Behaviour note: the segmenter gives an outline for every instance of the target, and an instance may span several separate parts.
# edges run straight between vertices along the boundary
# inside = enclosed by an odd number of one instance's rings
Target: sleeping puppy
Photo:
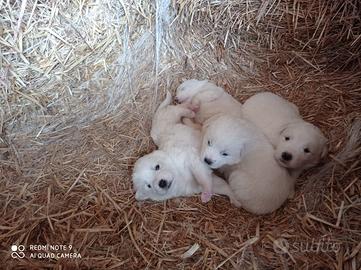
[[[224,115],[205,123],[203,127],[203,139],[201,153],[201,157],[210,168],[220,170],[228,180],[229,185],[243,208],[250,212],[257,214],[264,214],[272,212],[279,208],[289,196],[293,196],[295,179],[289,175],[286,169],[278,165],[273,156],[275,151],[272,146],[261,130],[248,121],[235,117]]]
[[[171,101],[171,96],[167,92],[167,97],[158,108],[153,119],[151,133],[152,138],[159,149],[137,160],[134,167],[133,178],[134,187],[136,192],[135,197],[138,200],[150,199],[160,201],[176,197],[193,195],[197,193],[202,192],[201,198],[203,202],[209,201],[213,192],[229,196],[232,203],[238,205],[233,193],[230,188],[224,180],[212,174],[212,172],[200,158],[199,155],[201,139],[201,134],[199,130],[192,128],[181,123],[181,117],[194,117],[194,112],[185,106],[179,105],[178,106],[170,105]]]
[[[221,88],[210,82],[206,80],[201,81],[193,79],[184,82],[177,88],[176,97],[177,102],[184,104],[191,104],[189,105],[198,110],[194,119],[196,123],[201,124],[205,121],[212,117],[216,115],[224,114],[238,116],[236,117],[241,117],[242,113],[241,108],[241,103],[239,102]]]
[[[312,167],[318,164],[320,159],[327,155],[327,140],[317,127],[303,120],[300,115],[297,106],[274,94],[269,92],[263,92],[250,97],[244,104],[242,108],[244,118],[250,121],[260,128],[267,137],[268,137],[275,149],[275,158],[281,166],[288,168],[290,172],[294,177],[298,177],[305,169]]]

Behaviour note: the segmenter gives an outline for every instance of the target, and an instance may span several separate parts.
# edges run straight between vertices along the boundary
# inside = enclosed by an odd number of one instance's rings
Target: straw
[[[0,2],[0,260],[5,269],[229,269],[330,269],[358,269],[361,237],[360,130],[361,100],[361,6],[358,0],[336,1],[280,0],[214,1],[168,0],[146,1],[55,1],[19,0]],[[174,92],[179,83],[188,78],[209,79],[241,101],[257,92],[266,90],[274,92],[296,104],[305,119],[320,127],[329,140],[329,154],[319,166],[303,174],[297,183],[295,197],[274,213],[260,217],[233,207],[226,198],[218,196],[207,204],[201,204],[199,196],[179,198],[163,202],[135,202],[131,179],[132,166],[139,157],[156,149],[149,136],[153,111],[168,90]],[[73,251],[81,253],[82,259],[29,259],[29,246],[36,245],[56,244],[73,245]],[[14,244],[26,246],[26,259],[12,259],[10,247]],[[313,250],[321,240],[324,251]],[[288,247],[278,243],[288,243]]]

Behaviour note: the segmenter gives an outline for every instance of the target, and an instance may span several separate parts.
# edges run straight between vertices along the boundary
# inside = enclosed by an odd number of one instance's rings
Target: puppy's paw
[[[186,118],[192,119],[195,118],[195,112],[192,111],[188,109],[185,109],[182,113],[181,117]],[[184,123],[184,118],[183,121]]]
[[[188,108],[192,110],[194,112],[198,112],[200,108],[200,102],[195,101],[191,102],[188,106]]]
[[[174,99],[174,102],[177,104],[182,104],[183,102],[180,98],[176,96]]]
[[[201,195],[201,199],[202,203],[206,203],[210,201],[213,194],[209,192],[202,192]]]

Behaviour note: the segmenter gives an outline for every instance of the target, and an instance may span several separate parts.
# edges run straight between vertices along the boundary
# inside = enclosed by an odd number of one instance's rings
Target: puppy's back
[[[282,126],[300,118],[299,111],[296,105],[286,100],[281,97],[269,92],[262,92],[253,96],[246,100],[242,107],[242,112],[244,118],[250,121],[260,128],[272,142],[274,145],[278,139],[278,135]]]
[[[204,85],[204,91],[194,96],[193,100],[199,103],[200,109],[196,116],[196,121],[199,123],[203,123],[212,117],[219,115],[228,115],[239,118],[242,116],[242,104],[225,91],[223,88],[217,86],[209,82]]]
[[[229,182],[234,192],[244,208],[249,211],[256,214],[262,214],[269,213],[279,208],[288,197],[291,191],[293,191],[294,181],[290,176],[286,170],[278,165],[273,156],[274,150],[272,146],[267,139],[258,128],[252,130],[256,139],[252,141],[245,153],[243,158],[240,163],[229,168],[228,176]]]

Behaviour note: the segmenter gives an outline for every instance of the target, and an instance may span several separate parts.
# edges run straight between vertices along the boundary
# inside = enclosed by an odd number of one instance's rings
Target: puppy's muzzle
[[[204,162],[208,164],[208,165],[212,165],[213,163],[213,161],[207,158],[204,158]]]
[[[292,154],[291,154],[287,152],[282,152],[281,157],[283,161],[287,161],[287,162],[292,160]]]

